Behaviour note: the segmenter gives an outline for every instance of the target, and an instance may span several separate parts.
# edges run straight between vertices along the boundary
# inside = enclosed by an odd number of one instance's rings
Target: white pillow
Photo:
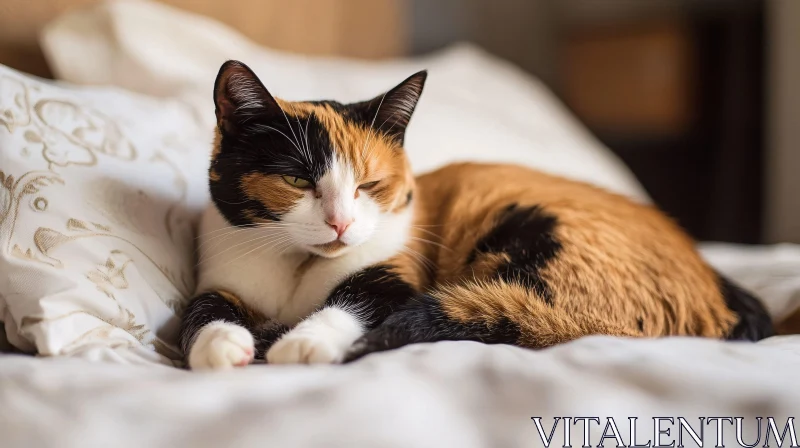
[[[771,316],[778,322],[790,316],[800,308],[800,245],[782,244],[767,246],[718,243],[701,243],[699,247],[702,254],[710,264],[729,278],[734,279],[742,286],[753,292],[762,299]]]
[[[194,115],[191,108],[175,100],[158,100],[107,88],[77,88],[41,81],[0,66],[0,279],[0,315],[9,341],[22,350],[48,355],[77,355],[133,362],[176,359],[177,313],[193,290],[193,221],[206,202],[205,174],[211,133]]]
[[[630,172],[614,155],[587,132],[543,85],[520,70],[471,46],[457,46],[435,55],[420,59],[371,62],[329,58],[312,58],[271,51],[260,47],[218,22],[153,2],[108,2],[61,17],[44,29],[41,41],[51,67],[60,78],[83,84],[110,84],[153,95],[183,97],[198,105],[207,124],[213,127],[212,85],[219,66],[227,59],[239,59],[251,66],[274,95],[290,100],[311,99],[361,100],[375,96],[421,68],[429,69],[428,82],[407,136],[407,146],[414,169],[420,173],[457,160],[503,161],[523,164],[599,185],[645,202],[646,194]]]

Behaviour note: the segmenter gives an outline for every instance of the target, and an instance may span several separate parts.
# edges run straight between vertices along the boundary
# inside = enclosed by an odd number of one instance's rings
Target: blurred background
[[[608,146],[632,169],[656,203],[699,239],[745,243],[800,242],[800,124],[800,0],[224,0],[164,0],[168,4],[221,20],[264,46],[298,53],[376,59],[424,54],[458,41],[470,41],[538,76]],[[46,23],[67,10],[92,4],[95,0],[4,0],[0,5],[0,63],[43,77],[52,77],[37,42],[37,33]]]

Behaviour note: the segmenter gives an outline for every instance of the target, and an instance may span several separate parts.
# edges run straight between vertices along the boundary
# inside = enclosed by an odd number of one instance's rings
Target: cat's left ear
[[[236,134],[245,129],[248,123],[255,121],[268,121],[282,116],[283,112],[276,100],[267,90],[253,71],[242,62],[231,60],[226,62],[221,66],[215,82],[214,92],[215,111],[219,128],[231,134]]]
[[[412,75],[392,89],[385,93],[370,100],[352,105],[359,110],[359,114],[369,127],[383,132],[395,138],[402,144],[406,129],[420,97],[427,77],[427,71],[423,70]]]

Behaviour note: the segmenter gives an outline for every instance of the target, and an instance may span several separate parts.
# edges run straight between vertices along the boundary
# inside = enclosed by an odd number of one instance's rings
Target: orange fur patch
[[[277,213],[286,213],[303,197],[304,193],[284,181],[280,175],[266,175],[259,173],[253,173],[241,177],[241,187],[243,191],[248,198],[260,201],[269,209]]]
[[[357,184],[363,184],[375,181],[380,181],[372,190],[360,192],[370,195],[379,205],[384,212],[397,211],[403,208],[407,202],[405,198],[409,191],[413,190],[414,178],[404,150],[396,141],[374,131],[369,127],[348,121],[328,105],[297,102],[288,102],[276,99],[291,120],[304,121],[311,113],[321,123],[328,133],[331,142],[334,147],[334,154],[353,168]]]
[[[618,334],[658,336],[671,334],[721,337],[727,334],[736,321],[735,315],[727,308],[714,272],[698,255],[691,240],[672,222],[657,210],[591,186],[520,167],[500,165],[456,164],[418,178],[422,211],[427,223],[441,225],[439,247],[432,245],[438,265],[437,276],[430,285],[460,285],[458,289],[446,288],[436,294],[451,317],[460,321],[474,320],[484,313],[489,319],[505,309],[523,329],[549,324],[553,329],[565,325],[588,331]],[[531,291],[498,281],[481,282],[478,288],[475,282],[485,280],[491,269],[502,261],[502,255],[483,256],[470,266],[465,262],[479,239],[496,225],[496,215],[512,202],[522,206],[539,205],[545,213],[558,219],[554,235],[563,247],[539,272],[554,295],[554,304],[551,308]],[[550,321],[544,322],[543,312]]]
[[[503,320],[512,315],[514,323],[519,326],[520,334],[517,344],[523,347],[537,349],[573,340],[587,335],[602,334],[616,336],[641,336],[641,332],[631,329],[627,329],[611,320],[608,316],[600,316],[582,311],[574,312],[550,308],[534,291],[516,284],[507,284],[501,281],[479,282],[470,281],[456,286],[446,286],[432,293],[439,300],[445,313],[451,318],[460,322],[481,322],[491,325],[503,325]]]

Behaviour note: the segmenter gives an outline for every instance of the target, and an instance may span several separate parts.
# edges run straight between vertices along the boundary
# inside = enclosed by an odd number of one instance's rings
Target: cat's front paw
[[[338,363],[342,361],[346,352],[348,346],[344,344],[338,344],[317,335],[307,334],[300,334],[296,335],[286,334],[288,335],[275,343],[268,351],[266,355],[267,362],[271,364],[302,364],[325,363]]]
[[[341,363],[349,348],[356,339],[363,334],[362,326],[356,318],[344,310],[330,307],[319,311],[302,322],[276,342],[266,353],[266,361],[271,364],[301,364],[324,363]]]
[[[190,350],[188,361],[189,367],[194,370],[207,369],[228,369],[247,365],[253,361],[255,350],[253,336],[248,330],[238,325],[226,323],[212,323],[202,328]]]

